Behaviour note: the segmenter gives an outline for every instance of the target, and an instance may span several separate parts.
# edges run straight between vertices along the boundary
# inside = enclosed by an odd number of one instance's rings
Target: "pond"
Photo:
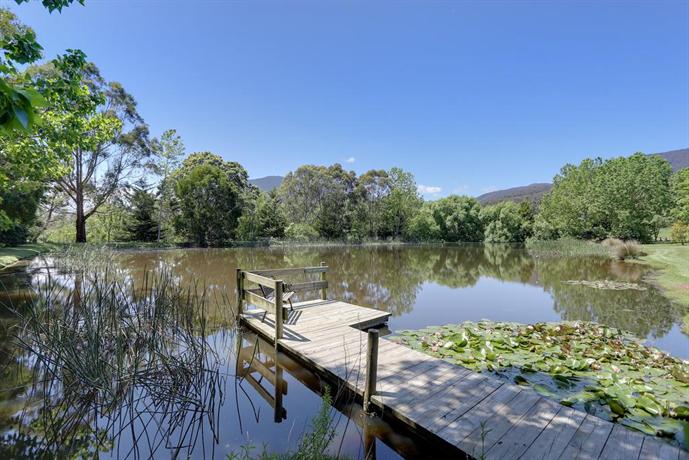
[[[578,320],[595,321],[626,330],[677,357],[689,359],[689,338],[679,328],[687,309],[668,301],[657,288],[642,281],[648,267],[597,257],[532,257],[525,248],[505,245],[421,246],[391,246],[205,249],[117,252],[114,262],[118,275],[130,280],[136,293],[145,283],[147,271],[167,269],[179,284],[205,289],[212,302],[208,302],[206,337],[214,356],[204,364],[204,376],[192,383],[194,405],[187,401],[181,411],[153,409],[130,402],[83,420],[108,432],[98,451],[101,457],[149,456],[168,458],[174,453],[197,458],[220,458],[247,445],[278,452],[298,447],[299,439],[320,407],[323,382],[284,356],[277,359],[263,353],[271,348],[264,343],[255,359],[267,363],[250,379],[241,371],[248,363],[241,351],[256,347],[257,338],[232,327],[232,305],[235,269],[311,266],[324,262],[328,265],[329,297],[391,312],[389,327],[392,331],[484,319],[530,323],[541,321]],[[419,457],[433,447],[432,443],[378,418],[366,421],[350,397],[333,389],[337,396],[332,413],[336,434],[330,450],[352,458],[361,458],[363,450],[374,445],[377,458]],[[39,258],[0,277],[4,290],[0,301],[4,306],[0,351],[5,370],[13,362],[30,366],[33,357],[16,353],[11,344],[11,326],[16,323],[16,311],[21,311],[22,291],[61,276],[51,258]],[[17,414],[31,414],[37,403],[22,390],[24,382],[11,372],[3,372],[0,423],[7,439],[17,432]],[[605,289],[578,281],[607,281],[618,289]],[[62,393],[66,390],[51,388],[48,392]],[[150,394],[140,399],[150,401]]]

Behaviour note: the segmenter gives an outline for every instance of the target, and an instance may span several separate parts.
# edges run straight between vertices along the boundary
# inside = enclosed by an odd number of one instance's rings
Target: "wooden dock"
[[[291,355],[317,371],[344,384],[366,402],[366,386],[372,379],[376,387],[369,401],[383,416],[391,416],[416,429],[435,436],[471,457],[491,459],[658,459],[689,460],[689,453],[655,438],[628,429],[545,398],[528,388],[515,385],[491,375],[481,374],[413,350],[382,337],[377,344],[377,365],[371,366],[369,334],[361,330],[386,324],[389,313],[326,298],[325,266],[302,269],[238,271],[238,298],[241,322],[275,344],[276,348]],[[289,293],[318,288],[322,299],[291,304],[276,299],[289,299]],[[319,281],[288,284],[274,277],[319,272]],[[264,291],[249,288],[252,283],[261,285]],[[368,366],[373,370],[373,378],[366,379]],[[244,310],[244,305],[253,305],[260,308]]]

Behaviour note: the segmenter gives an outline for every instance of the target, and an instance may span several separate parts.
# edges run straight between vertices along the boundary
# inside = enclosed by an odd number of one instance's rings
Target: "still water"
[[[675,356],[689,359],[689,338],[682,333],[679,326],[687,310],[669,301],[655,287],[642,283],[647,267],[595,257],[555,258],[534,258],[523,247],[468,245],[447,247],[411,246],[204,249],[118,252],[115,260],[118,271],[140,285],[147,270],[167,268],[181,284],[205,289],[213,300],[208,315],[211,324],[226,325],[231,318],[235,268],[253,269],[310,266],[324,262],[328,265],[329,297],[392,312],[388,327],[393,331],[479,319],[522,322],[573,320],[594,321],[627,330]],[[100,457],[149,457],[168,458],[173,454],[198,458],[222,458],[248,444],[277,453],[298,447],[299,439],[319,409],[324,383],[289,358],[270,356],[270,347],[251,334],[223,326],[209,329],[207,340],[213,347],[213,360],[204,364],[208,377],[195,381],[193,394],[179,413],[130,404],[115,410],[122,420],[125,412],[132,424],[109,423],[113,413],[93,415],[87,422],[107,429],[108,444],[99,447]],[[333,454],[362,459],[364,450],[374,448],[377,458],[422,457],[439,447],[379,418],[365,419],[349,395],[332,390],[337,398],[331,413],[336,434],[330,448]],[[23,291],[33,288],[52,273],[53,261],[39,258],[25,266],[0,275],[4,291],[0,296],[4,326],[0,340],[3,364],[32,361],[31,356],[18,356],[11,344],[15,310],[19,310]],[[5,449],[18,429],[33,420],[18,422],[17,414],[30,414],[31,401],[11,373],[4,372],[1,397],[0,427],[5,433]],[[640,284],[645,289],[603,290],[566,282],[609,280]]]

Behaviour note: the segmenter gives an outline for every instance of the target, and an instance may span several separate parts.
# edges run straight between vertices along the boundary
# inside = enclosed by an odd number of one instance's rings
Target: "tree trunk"
[[[84,202],[82,190],[78,190],[76,194],[76,243],[86,243],[86,219],[84,213]]]

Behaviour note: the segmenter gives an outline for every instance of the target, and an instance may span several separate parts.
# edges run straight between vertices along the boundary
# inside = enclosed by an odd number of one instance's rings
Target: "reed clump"
[[[640,244],[634,240],[623,240],[616,238],[607,238],[601,241],[601,245],[609,249],[614,257],[620,260],[623,260],[631,258],[635,259],[643,255],[644,255]]]
[[[147,443],[133,443],[122,456],[139,456],[138,449],[151,453],[161,446],[187,456],[191,451],[203,423],[217,429],[215,412],[222,403],[224,383],[228,376],[221,371],[224,361],[218,350],[228,349],[209,339],[207,315],[209,300],[204,289],[181,286],[173,274],[166,270],[146,272],[142,283],[135,288],[133,281],[117,272],[109,261],[111,256],[106,249],[94,251],[72,252],[59,262],[62,268],[73,268],[69,276],[51,276],[39,285],[28,306],[16,312],[21,322],[14,335],[16,344],[26,357],[23,364],[33,376],[26,398],[31,402],[18,418],[16,434],[28,440],[29,456],[89,457],[111,450],[124,432],[137,432],[137,437],[145,437]]]

